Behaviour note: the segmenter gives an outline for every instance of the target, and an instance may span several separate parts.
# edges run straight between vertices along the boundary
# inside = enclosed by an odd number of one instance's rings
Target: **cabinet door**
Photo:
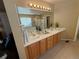
[[[48,38],[47,39],[47,49],[49,49],[53,47],[53,36],[52,36]]]
[[[60,41],[61,37],[60,38],[60,33],[58,34],[56,34],[53,36],[54,44],[55,45]]]
[[[39,42],[38,42],[36,43],[35,43],[27,47],[29,59],[37,59],[39,56]]]
[[[45,53],[46,51],[46,39],[44,39],[40,41],[40,53],[41,55]]]
[[[29,52],[27,47],[26,46],[25,51],[27,59],[31,59],[29,57]]]

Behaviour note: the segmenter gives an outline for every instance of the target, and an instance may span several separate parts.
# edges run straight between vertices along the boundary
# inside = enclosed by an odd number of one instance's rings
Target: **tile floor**
[[[79,59],[79,41],[75,42],[72,42],[66,43],[63,41],[61,41],[61,42],[57,44],[54,48],[51,49],[39,58],[40,59]]]

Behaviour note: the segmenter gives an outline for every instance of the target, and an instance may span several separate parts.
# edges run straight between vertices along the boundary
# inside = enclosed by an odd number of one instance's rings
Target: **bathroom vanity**
[[[29,41],[30,42],[26,42],[25,47],[26,54],[28,58],[29,59],[36,59],[40,57],[41,55],[45,54],[48,50],[52,48],[60,42],[61,38],[61,33],[66,29],[64,28],[58,28],[60,29],[55,29],[46,34],[40,35],[41,36],[37,38]]]

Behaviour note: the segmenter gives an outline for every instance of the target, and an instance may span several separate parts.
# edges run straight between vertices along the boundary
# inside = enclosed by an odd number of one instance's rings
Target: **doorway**
[[[6,12],[4,5],[3,0],[0,0],[0,59],[19,59],[19,58],[16,46],[15,42],[12,31],[10,26]]]
[[[77,24],[75,33],[74,40],[74,41],[79,40],[79,15],[78,17]]]

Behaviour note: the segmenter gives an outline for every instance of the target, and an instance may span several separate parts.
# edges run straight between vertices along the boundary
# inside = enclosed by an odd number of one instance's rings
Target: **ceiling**
[[[3,0],[0,0],[0,12],[5,12],[5,8],[3,2]]]

